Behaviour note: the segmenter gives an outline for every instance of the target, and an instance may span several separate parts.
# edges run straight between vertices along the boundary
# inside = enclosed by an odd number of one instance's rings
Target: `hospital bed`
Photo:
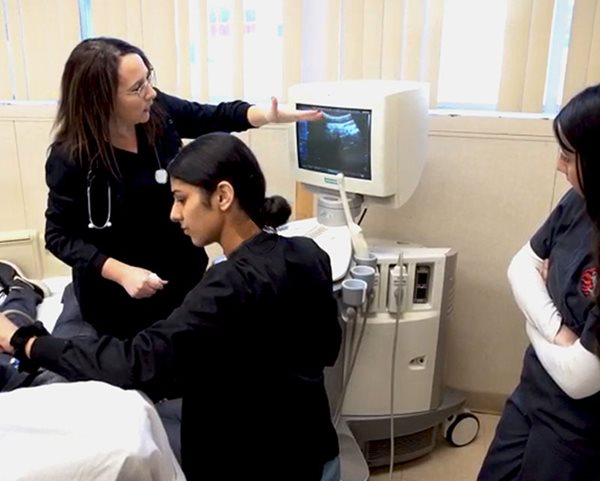
[[[52,384],[22,389],[0,394],[0,478],[4,481],[61,481],[65,480],[80,481],[94,480],[99,481],[185,481],[185,477],[173,453],[161,420],[153,404],[139,391],[122,389],[97,381]],[[58,277],[45,280],[52,293],[38,308],[38,317],[51,332],[62,309],[61,299],[64,288],[70,281],[70,277]]]

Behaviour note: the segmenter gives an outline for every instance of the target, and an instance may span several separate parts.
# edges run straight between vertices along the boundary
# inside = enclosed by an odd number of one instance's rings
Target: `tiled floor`
[[[396,466],[392,477],[393,481],[475,481],[481,464],[495,431],[499,416],[490,414],[474,413],[480,421],[480,428],[477,438],[468,445],[459,448],[450,446],[442,437],[432,452],[420,458]],[[389,468],[384,467],[371,471],[370,481],[389,481]]]

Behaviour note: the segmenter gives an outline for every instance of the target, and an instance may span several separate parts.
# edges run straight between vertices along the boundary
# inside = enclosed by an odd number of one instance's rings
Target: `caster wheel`
[[[464,446],[472,442],[477,436],[480,426],[478,418],[470,412],[463,412],[456,415],[450,416],[446,422],[444,434],[445,439],[453,446],[458,447]]]

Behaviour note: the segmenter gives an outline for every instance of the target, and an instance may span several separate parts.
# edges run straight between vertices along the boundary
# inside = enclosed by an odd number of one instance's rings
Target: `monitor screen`
[[[309,191],[319,195],[338,195],[341,182],[339,174],[343,174],[343,182],[346,192],[363,196],[366,203],[397,207],[401,206],[413,193],[420,179],[424,163],[428,132],[428,88],[426,84],[414,82],[379,80],[349,80],[343,81],[304,83],[291,86],[288,95],[289,105],[299,110],[318,110],[324,113],[322,120],[291,123],[289,135],[290,157],[293,178]]]
[[[371,110],[350,108],[326,107],[321,105],[299,104],[295,105],[298,110],[321,110],[324,114],[323,120],[310,122],[299,122],[296,128],[298,164],[300,168],[331,174],[343,173],[347,177],[368,180],[372,180],[371,161],[371,132],[372,114]]]

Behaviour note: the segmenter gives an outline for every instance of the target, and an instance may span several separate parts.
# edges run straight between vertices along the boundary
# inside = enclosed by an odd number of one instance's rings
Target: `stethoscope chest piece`
[[[168,179],[168,174],[166,170],[161,168],[155,171],[155,179],[158,184],[166,184]]]

